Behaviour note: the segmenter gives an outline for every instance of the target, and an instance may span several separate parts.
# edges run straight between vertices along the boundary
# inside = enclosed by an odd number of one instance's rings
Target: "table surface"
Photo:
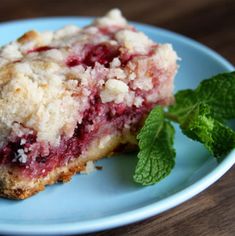
[[[0,22],[16,19],[51,16],[96,16],[101,15],[110,9],[116,7],[120,8],[129,20],[150,24],[168,29],[185,35],[195,39],[213,49],[228,59],[231,63],[235,64],[235,2],[234,0],[137,0],[41,0],[1,0],[0,7]],[[235,175],[235,166],[228,173],[207,190],[190,200],[173,209],[144,221],[127,226],[107,231],[91,234],[88,236],[129,235],[141,236],[150,235],[166,236],[169,235],[203,235],[211,235],[215,236],[220,235],[235,235],[235,187],[234,183]]]

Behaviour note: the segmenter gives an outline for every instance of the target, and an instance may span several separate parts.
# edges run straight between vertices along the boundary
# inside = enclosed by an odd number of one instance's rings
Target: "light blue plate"
[[[218,164],[208,153],[203,146],[184,137],[177,127],[175,145],[177,152],[176,165],[170,176],[154,186],[148,187],[142,187],[135,184],[131,178],[136,164],[136,155],[123,155],[119,157],[99,161],[98,164],[104,167],[102,171],[98,171],[89,175],[77,175],[69,184],[58,184],[50,187],[35,196],[23,201],[15,201],[0,199],[0,233],[11,234],[59,234],[85,233],[108,229],[135,222],[160,213],[177,205],[191,198],[219,179],[235,162],[235,151],[230,154],[222,163]],[[233,66],[219,55],[202,45],[183,36],[161,29],[139,24],[135,24],[138,29],[143,31],[155,41],[172,43],[178,54],[182,59],[179,71],[176,77],[176,90],[187,88],[194,88],[203,79],[211,76],[220,72],[234,70]],[[49,18],[29,20],[0,24],[0,45],[18,37],[24,32],[31,29],[44,30],[53,30],[67,24],[75,24],[83,26],[90,22],[90,18]]]

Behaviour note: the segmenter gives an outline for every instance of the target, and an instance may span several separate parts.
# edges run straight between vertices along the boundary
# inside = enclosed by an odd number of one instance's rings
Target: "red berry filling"
[[[49,147],[42,143],[36,142],[36,136],[32,134],[19,138],[18,138],[13,142],[9,142],[0,152],[0,164],[10,164],[16,167],[24,175],[30,178],[46,176],[51,171],[57,167],[65,165],[70,160],[77,157],[86,150],[94,138],[101,138],[109,134],[114,134],[112,132],[121,133],[126,123],[131,124],[132,128],[132,133],[136,131],[141,120],[146,113],[151,109],[151,105],[140,108],[132,107],[127,107],[123,104],[108,103],[102,104],[99,97],[93,97],[90,102],[90,108],[85,112],[82,124],[78,124],[73,136],[69,140],[62,137],[59,147]],[[27,161],[23,164],[17,157],[18,150],[26,150],[25,153],[27,156]],[[22,138],[26,141],[22,145],[21,142]]]
[[[104,44],[100,44],[96,45],[85,45],[84,49],[83,50],[85,55],[84,56],[78,55],[73,55],[68,57],[66,64],[70,67],[76,66],[81,64],[87,66],[94,67],[95,63],[97,62],[105,66],[105,67],[109,67],[109,63],[116,57],[120,55],[119,49],[116,47]]]
[[[93,67],[96,61],[97,62],[98,62],[106,67],[108,67],[110,62],[116,57],[118,57],[120,53],[118,49],[117,48],[108,46],[104,44],[100,44],[95,46],[90,49],[83,61],[84,64]]]
[[[47,51],[55,48],[48,46],[41,46],[43,47],[38,47],[28,51],[27,53],[38,52],[40,52]]]

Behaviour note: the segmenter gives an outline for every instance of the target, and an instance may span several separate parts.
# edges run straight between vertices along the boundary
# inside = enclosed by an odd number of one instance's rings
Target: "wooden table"
[[[166,28],[191,37],[212,48],[222,55],[235,65],[235,0],[121,0],[117,1],[113,0],[34,0],[0,0],[0,21],[34,17],[71,15],[78,16],[88,16],[103,15],[109,8],[118,7],[122,9],[126,17],[130,20],[146,23]],[[125,235],[133,235],[138,236],[151,235],[166,236],[171,235],[210,236],[235,235],[235,166],[226,175],[211,187],[199,195],[175,208],[159,215],[138,223],[112,230],[89,235],[105,236],[112,235],[120,236]]]

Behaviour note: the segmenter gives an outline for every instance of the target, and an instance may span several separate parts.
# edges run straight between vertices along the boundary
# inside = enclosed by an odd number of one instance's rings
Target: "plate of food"
[[[235,116],[235,82],[234,67],[222,57],[208,48],[188,38],[163,29],[137,23],[128,23],[119,10],[114,9],[102,17],[96,18],[72,17],[44,18],[16,21],[0,24],[1,43],[0,55],[0,233],[9,234],[73,234],[86,233],[113,228],[142,220],[167,210],[191,198],[218,180],[235,162],[235,134],[232,120]]]

